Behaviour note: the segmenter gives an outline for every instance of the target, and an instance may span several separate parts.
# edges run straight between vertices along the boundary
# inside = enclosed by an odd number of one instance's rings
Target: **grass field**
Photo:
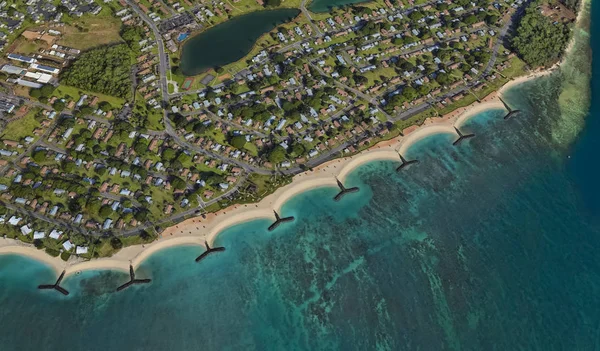
[[[13,45],[15,46],[14,52],[16,52],[25,55],[36,54],[43,48],[47,48],[47,44],[44,42],[30,41],[23,37],[18,37],[15,41]]]
[[[39,109],[32,109],[22,118],[9,123],[1,134],[1,138],[4,139],[5,138],[10,140],[19,141],[23,138],[27,136],[33,136],[32,131],[37,128],[40,127],[40,123],[34,118]]]
[[[110,9],[105,8],[96,16],[85,16],[81,18],[75,19],[69,24],[60,29],[63,34],[62,38],[58,42],[58,44],[84,50],[99,46],[122,41],[119,33],[121,26],[121,21],[116,17],[112,15]]]
[[[93,92],[87,92],[75,87],[67,86],[62,84],[54,91],[53,95],[57,97],[62,98],[69,96],[76,101],[80,98],[81,95],[86,94],[89,96],[97,96],[99,99],[99,101],[106,101],[110,103],[114,108],[118,108],[122,107],[125,101],[124,99]]]

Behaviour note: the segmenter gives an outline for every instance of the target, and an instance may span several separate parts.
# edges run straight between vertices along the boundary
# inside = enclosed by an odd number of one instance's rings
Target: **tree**
[[[191,161],[191,156],[184,152],[180,152],[177,157],[176,160],[183,164],[183,163],[187,163]]]
[[[547,66],[557,61],[566,48],[569,38],[570,32],[568,27],[562,23],[553,24],[551,19],[543,15],[536,9],[537,3],[533,2],[528,7],[525,15],[520,21],[516,31],[516,35],[510,40],[512,46],[519,56],[528,64],[534,67]]]
[[[232,146],[240,150],[244,149],[244,147],[246,144],[246,137],[242,135],[238,135],[231,138],[230,143]]]
[[[173,74],[178,75],[183,75],[183,73],[180,67],[178,66],[172,66],[171,71]]]
[[[469,15],[464,19],[464,23],[468,25],[471,25],[477,22],[478,19],[477,18],[475,15]]]
[[[499,19],[499,16],[494,14],[490,14],[485,17],[485,20],[488,25],[492,25],[496,23]]]
[[[577,11],[578,8],[581,0],[561,0],[562,3],[568,8],[573,11]]]
[[[62,166],[63,171],[67,173],[73,173],[73,172],[75,168],[75,163],[72,161],[63,161]]]
[[[209,90],[208,92],[207,90],[205,97],[208,99],[213,99],[217,97],[217,95],[213,90]]]
[[[403,38],[399,38],[395,37],[392,39],[392,43],[395,45],[400,46],[405,44],[404,40]]]
[[[64,110],[66,106],[63,100],[57,99],[54,103],[52,108],[58,112],[60,112]]]
[[[173,187],[178,190],[182,190],[186,188],[186,184],[185,181],[178,177],[174,176],[173,176],[170,182]]]
[[[147,152],[148,144],[144,138],[138,138],[133,147],[135,152],[139,155],[143,155]]]
[[[292,147],[292,154],[297,157],[302,156],[305,152],[306,150],[304,146],[300,143],[295,143]]]
[[[110,240],[111,247],[116,250],[118,250],[122,248],[123,247],[123,243],[120,238],[112,236]]]
[[[93,213],[91,214],[99,213],[99,211],[101,207],[102,206],[100,201],[96,198],[89,198],[85,206],[86,209],[88,213]]]
[[[264,7],[277,7],[281,5],[281,0],[265,0],[264,3]]]
[[[113,109],[112,105],[109,102],[105,101],[101,101],[98,106],[102,111],[107,112]]]
[[[417,91],[411,86],[407,86],[402,89],[401,95],[409,101],[415,99],[417,96]]]
[[[337,70],[339,74],[345,77],[350,77],[352,76],[352,72],[348,67],[344,66],[339,66]]]
[[[40,149],[41,150],[37,150],[32,153],[32,159],[37,163],[41,163],[45,161],[46,161],[46,153],[44,150]]]
[[[79,108],[79,116],[83,117],[91,115],[94,111],[94,109],[87,105],[86,105]]]
[[[139,50],[139,41],[141,41],[144,36],[144,33],[142,27],[126,25],[121,28],[120,35],[123,39],[129,46],[133,50]]]
[[[29,95],[32,97],[37,99],[41,97],[42,95],[41,90],[39,89],[32,88],[31,90],[30,88]]]
[[[176,151],[170,148],[168,148],[164,150],[162,154],[162,160],[165,161],[169,161],[173,160],[176,156]]]
[[[421,19],[425,16],[421,11],[416,10],[412,12],[407,16],[413,21],[417,21]]]
[[[421,96],[428,94],[430,89],[425,85],[419,85],[417,89],[418,94],[423,95]]]
[[[71,212],[80,212],[85,204],[85,198],[81,196],[77,196],[79,197],[72,198],[68,203],[68,207]]]
[[[446,73],[439,73],[436,77],[436,81],[441,85],[447,85],[450,83],[451,83],[450,75]]]
[[[358,85],[366,84],[368,82],[368,78],[364,77],[366,76],[358,75],[358,74],[353,76],[354,82]]]
[[[150,234],[146,231],[144,230],[142,231],[141,231],[139,235],[142,240],[146,242],[149,242],[152,238]]]
[[[149,211],[145,209],[141,209],[137,211],[136,211],[134,215],[134,217],[137,221],[142,222],[146,221],[148,217]]]
[[[83,89],[84,90],[96,92],[127,99],[131,98],[131,86],[130,71],[132,62],[130,49],[124,43],[112,46],[104,46],[93,49],[83,53],[62,73],[61,79],[61,83]]]
[[[276,164],[278,164],[285,160],[286,155],[286,151],[285,150],[281,145],[277,145],[270,151],[268,155],[268,159],[271,163]]]
[[[105,205],[101,207],[99,211],[99,215],[102,217],[107,217],[111,215],[113,211],[111,207],[107,205]]]
[[[41,93],[43,97],[50,97],[54,91],[55,89],[55,87],[49,84],[44,84],[40,89]]]

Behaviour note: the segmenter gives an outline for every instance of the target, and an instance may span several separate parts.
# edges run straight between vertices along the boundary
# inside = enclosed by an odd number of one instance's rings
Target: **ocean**
[[[215,241],[228,249],[197,263],[193,261],[204,249],[192,246],[165,249],[150,257],[136,271],[137,278],[151,277],[153,282],[116,293],[115,288],[129,279],[123,272],[94,271],[68,277],[62,285],[72,292],[67,298],[54,291],[38,291],[36,285],[55,282],[56,276],[47,266],[24,257],[0,256],[0,350],[457,350],[600,350],[600,311],[596,300],[600,294],[600,187],[599,180],[600,83],[600,60],[590,61],[590,39],[595,53],[600,52],[600,39],[590,38],[587,30],[577,30],[574,53],[556,74],[525,83],[504,94],[510,105],[524,111],[510,120],[503,120],[504,110],[489,110],[471,119],[460,128],[477,136],[453,148],[453,135],[436,135],[415,144],[404,156],[421,161],[396,173],[397,162],[377,161],[359,167],[345,180],[346,186],[360,186],[360,191],[334,202],[335,188],[316,189],[297,196],[284,205],[281,214],[297,218],[269,233],[267,220],[258,220],[228,228]],[[600,8],[592,8],[590,35],[598,35]]]

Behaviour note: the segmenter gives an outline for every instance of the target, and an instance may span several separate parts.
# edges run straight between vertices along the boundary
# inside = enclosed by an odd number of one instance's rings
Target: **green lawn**
[[[1,134],[1,138],[4,139],[5,138],[10,140],[19,141],[23,138],[29,136],[33,136],[32,130],[40,127],[40,123],[36,121],[34,117],[38,113],[39,109],[32,109],[22,118],[9,123]]]
[[[111,43],[122,42],[119,32],[121,27],[121,22],[112,12],[108,7],[104,6],[103,10],[96,16],[84,16],[80,18],[74,19],[68,24],[60,29],[63,35],[57,44],[84,50]]]
[[[99,102],[102,101],[106,101],[110,103],[114,108],[121,108],[125,102],[124,99],[93,92],[88,92],[78,88],[62,84],[53,92],[53,96],[60,98],[64,98],[70,96],[72,100],[77,101],[83,94],[87,94],[89,96],[87,97],[96,96],[99,98]]]

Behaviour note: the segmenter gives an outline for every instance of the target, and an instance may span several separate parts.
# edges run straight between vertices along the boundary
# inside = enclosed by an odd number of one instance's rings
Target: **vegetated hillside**
[[[131,52],[129,47],[123,43],[118,45],[99,47],[91,50],[84,53],[65,70],[61,77],[61,83],[79,88],[84,90],[96,92],[127,99],[131,97],[131,82],[130,78],[131,60]]]
[[[562,3],[568,8],[573,11],[577,11],[581,2],[581,0],[560,0],[561,4]]]
[[[525,14],[518,25],[515,36],[511,39],[511,44],[519,56],[528,64],[533,67],[548,66],[559,60],[567,45],[570,37],[570,29],[568,25],[558,22],[554,22],[549,18],[541,14],[537,7],[539,2],[533,2],[528,7]]]

